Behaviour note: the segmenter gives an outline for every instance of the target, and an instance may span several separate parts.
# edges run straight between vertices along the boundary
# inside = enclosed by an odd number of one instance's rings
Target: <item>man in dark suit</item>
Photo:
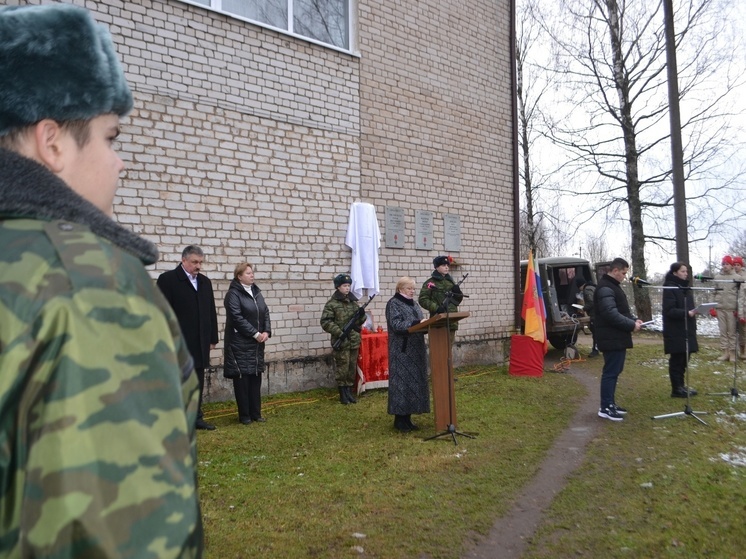
[[[200,272],[204,258],[202,248],[191,244],[183,250],[181,262],[175,269],[161,274],[156,283],[175,312],[188,348],[194,360],[200,388],[199,407],[196,425],[196,429],[214,430],[215,426],[204,420],[201,407],[205,368],[209,365],[210,350],[214,349],[218,341],[217,317],[213,291],[210,280]]]

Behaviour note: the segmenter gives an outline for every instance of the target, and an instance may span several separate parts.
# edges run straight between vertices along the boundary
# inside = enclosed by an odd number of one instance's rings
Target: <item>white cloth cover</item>
[[[362,296],[362,289],[367,288],[369,296],[379,293],[379,265],[380,231],[374,206],[368,203],[354,202],[351,207],[345,244],[352,249],[352,259],[350,275],[352,279],[351,291],[359,300]]]

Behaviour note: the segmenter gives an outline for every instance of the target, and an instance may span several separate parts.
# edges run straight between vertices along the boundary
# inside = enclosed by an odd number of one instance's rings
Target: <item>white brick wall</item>
[[[391,2],[383,0],[358,0],[358,56],[346,54],[174,0],[94,1],[77,3],[96,11],[96,18],[110,26],[135,97],[135,110],[123,123],[120,152],[128,168],[116,201],[116,218],[159,245],[163,259],[151,270],[153,277],[177,264],[183,245],[200,244],[206,252],[205,272],[214,281],[222,329],[222,301],[235,265],[245,259],[255,264],[256,278],[270,307],[274,333],[266,351],[270,365],[267,385],[272,392],[329,383],[329,339],[317,323],[323,306],[333,290],[332,277],[350,267],[349,249],[343,246],[350,203],[362,200],[376,205],[383,233],[386,204],[405,208],[407,247],[380,251],[382,295],[371,306],[379,325],[397,279],[404,274],[423,282],[432,270],[431,259],[443,250],[443,213],[457,213],[461,219],[462,251],[454,255],[468,265],[452,274],[470,273],[463,290],[470,296],[461,307],[473,314],[459,329],[457,361],[500,359],[500,341],[513,331],[513,217],[509,15],[509,0]],[[414,216],[417,209],[435,211],[434,251],[414,250]],[[212,363],[220,365],[221,351],[215,351]]]

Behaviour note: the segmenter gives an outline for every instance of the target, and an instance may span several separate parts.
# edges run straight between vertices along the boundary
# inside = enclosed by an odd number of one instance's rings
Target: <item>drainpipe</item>
[[[516,331],[520,332],[521,317],[520,282],[520,262],[521,258],[520,249],[520,203],[518,149],[517,89],[516,46],[516,0],[510,0],[510,54],[511,84],[512,133],[513,190],[513,196],[514,221],[513,240],[514,252],[513,256],[514,270],[514,301],[515,305],[514,314]]]

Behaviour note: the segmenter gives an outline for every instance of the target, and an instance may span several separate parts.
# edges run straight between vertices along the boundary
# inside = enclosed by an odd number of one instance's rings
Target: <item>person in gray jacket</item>
[[[719,289],[715,293],[714,301],[718,303],[717,309],[711,309],[711,315],[717,317],[720,334],[720,345],[722,353],[718,360],[723,361],[736,361],[736,348],[737,302],[738,298],[737,283],[744,279],[735,273],[732,256],[727,255],[722,258],[721,272],[714,277]]]
[[[408,329],[424,320],[422,310],[414,298],[415,288],[414,279],[407,277],[403,277],[397,282],[396,293],[386,304],[386,316],[388,335],[389,365],[388,414],[395,416],[394,427],[401,432],[408,432],[419,428],[411,420],[411,414],[429,413],[430,409],[427,367],[427,353],[424,336],[424,332],[409,334]]]

